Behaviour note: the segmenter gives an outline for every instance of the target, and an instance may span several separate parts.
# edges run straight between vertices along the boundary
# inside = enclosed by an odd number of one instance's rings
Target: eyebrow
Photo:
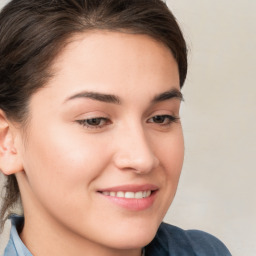
[[[117,96],[109,94],[100,93],[96,92],[88,92],[84,91],[76,94],[66,99],[65,102],[69,100],[70,100],[78,98],[87,98],[91,99],[108,103],[121,104],[121,99]]]
[[[164,101],[175,98],[180,100],[183,101],[184,101],[183,94],[177,89],[172,89],[169,91],[167,91],[155,96],[156,97],[154,97],[152,102],[155,103]]]
[[[121,101],[120,97],[116,96],[116,95],[100,93],[96,92],[91,92],[83,91],[67,98],[64,102],[74,99],[79,98],[87,98],[103,102],[117,104],[121,105]],[[152,103],[156,103],[168,100],[175,98],[180,100],[182,101],[184,100],[183,97],[182,93],[177,89],[172,89],[169,91],[167,91],[155,96],[152,101]]]

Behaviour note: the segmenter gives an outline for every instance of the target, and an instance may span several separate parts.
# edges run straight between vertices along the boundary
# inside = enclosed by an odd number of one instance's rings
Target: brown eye
[[[174,116],[168,115],[157,115],[155,116],[151,118],[150,118],[148,122],[150,123],[154,123],[163,125],[167,125],[177,121],[179,118]]]
[[[78,123],[86,127],[91,128],[101,128],[111,123],[109,119],[101,117],[96,117],[98,118],[92,118],[80,120],[77,120]]]
[[[160,116],[156,116],[152,118],[154,123],[164,123],[166,119],[166,116],[162,116],[158,115]]]
[[[103,120],[101,119],[103,118],[93,118],[91,119],[87,119],[86,121],[88,125],[97,126],[101,124]]]

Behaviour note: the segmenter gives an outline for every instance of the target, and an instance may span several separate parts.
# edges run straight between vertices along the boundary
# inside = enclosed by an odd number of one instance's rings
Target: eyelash
[[[88,128],[91,129],[98,129],[102,128],[106,125],[112,124],[111,123],[111,122],[108,118],[100,117],[93,117],[95,118],[90,118],[81,120],[77,120],[77,122],[83,126]],[[95,122],[96,120],[96,124],[89,124],[90,121]],[[105,122],[103,123],[105,124],[97,124],[97,121],[99,121],[99,123]]]
[[[75,121],[77,122],[81,125],[90,129],[100,129],[106,126],[111,124],[111,122],[108,118],[100,117],[93,117],[95,118],[91,118],[79,120]],[[154,123],[161,126],[169,126],[173,123],[177,123],[180,118],[175,116],[169,115],[157,115],[152,117],[146,122],[150,123]],[[90,122],[94,122],[94,124],[90,124]],[[158,118],[158,120],[156,123],[156,118]],[[103,125],[102,123],[103,121]],[[150,121],[151,120],[153,121]],[[161,122],[158,122],[159,121]]]
[[[173,123],[179,122],[178,121],[180,118],[176,116],[168,115],[157,115],[152,117],[148,120],[154,120],[152,119],[160,118],[160,120],[161,121],[161,119],[165,119],[164,120],[163,122],[153,122],[156,124],[158,124],[162,126],[168,126],[172,124]],[[148,121],[148,122],[152,123],[149,121]],[[167,122],[164,121],[166,121],[167,119]]]

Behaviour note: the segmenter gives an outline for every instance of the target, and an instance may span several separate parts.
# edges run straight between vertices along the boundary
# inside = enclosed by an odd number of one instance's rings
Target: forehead
[[[177,63],[173,57],[171,51],[162,43],[146,35],[130,34],[117,32],[101,31],[93,31],[89,33],[79,34],[71,38],[68,43],[55,60],[53,64],[53,70],[54,76],[49,82],[47,88],[53,87],[57,90],[61,90],[62,93],[73,94],[83,90],[105,92],[115,94],[120,94],[124,93],[126,97],[128,92],[147,93],[152,93],[151,97],[159,92],[169,90],[173,88],[179,89],[179,76]]]
[[[58,63],[58,61],[63,61],[63,58],[73,55],[76,51],[84,52],[88,54],[88,51],[93,51],[94,55],[97,52],[101,53],[103,52],[106,54],[112,54],[115,52],[120,52],[124,53],[120,56],[128,55],[126,53],[131,51],[134,52],[141,52],[141,55],[146,52],[149,48],[157,50],[158,54],[163,54],[165,58],[172,56],[171,50],[162,42],[148,35],[142,34],[136,34],[128,31],[121,32],[105,30],[93,30],[88,32],[82,33],[78,33],[74,35],[67,40],[66,46],[56,59],[54,63]]]

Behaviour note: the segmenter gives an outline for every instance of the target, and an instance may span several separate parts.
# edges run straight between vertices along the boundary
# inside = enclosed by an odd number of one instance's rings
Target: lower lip
[[[115,204],[123,208],[134,211],[140,211],[145,210],[151,207],[153,204],[156,197],[157,191],[153,191],[149,197],[140,199],[130,198],[115,197],[103,195],[102,193],[99,194],[103,196],[103,197]]]

